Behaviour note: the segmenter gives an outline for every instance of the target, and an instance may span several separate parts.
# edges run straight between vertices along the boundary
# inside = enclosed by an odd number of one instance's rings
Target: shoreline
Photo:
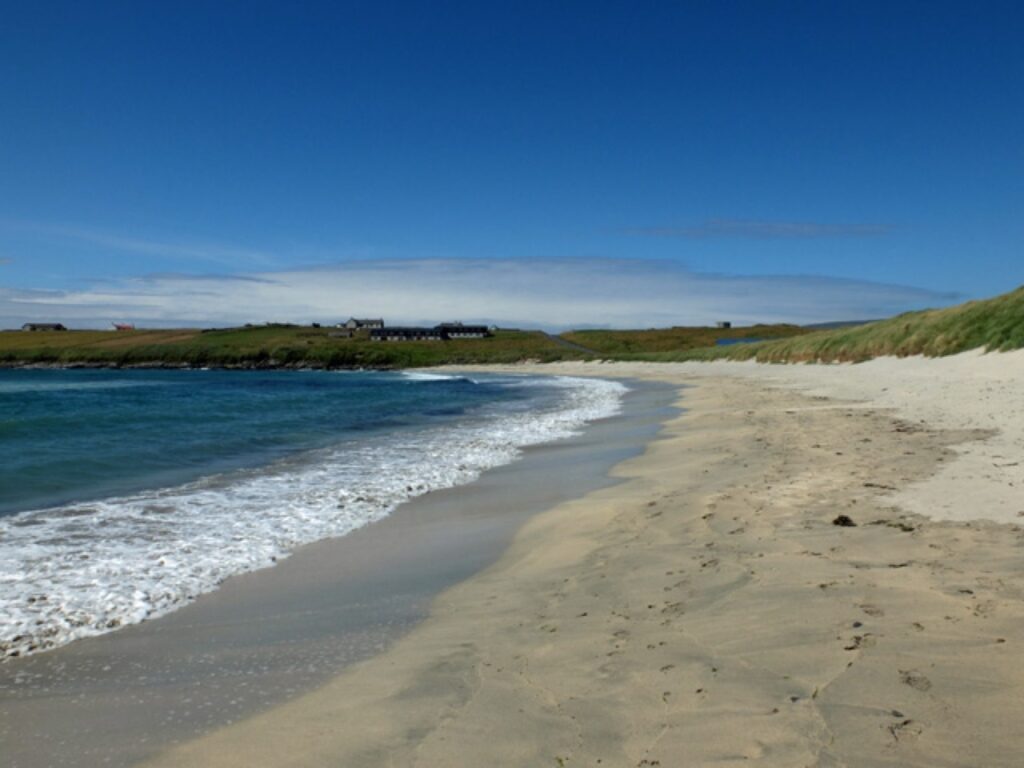
[[[1024,705],[1024,648],[1016,635],[1024,615],[1024,579],[1016,565],[1024,534],[1017,524],[979,519],[1002,510],[977,509],[946,473],[1001,440],[1017,445],[1019,417],[993,438],[976,399],[944,421],[939,404],[934,424],[906,419],[935,384],[937,370],[949,377],[959,369],[921,362],[884,373],[884,364],[850,376],[848,367],[785,371],[719,366],[551,365],[542,372],[662,378],[695,385],[682,400],[687,412],[670,420],[644,453],[615,467],[620,483],[555,507],[527,522],[498,562],[435,599],[429,618],[384,654],[360,663],[306,696],[155,757],[151,766],[418,765],[737,765],[741,764],[862,766],[1017,765],[1022,742],[1015,729]],[[894,504],[892,498],[925,500],[937,481],[964,520],[927,517]],[[987,405],[998,417],[1022,397],[1014,371],[1024,358],[1010,355],[985,364],[1010,367],[997,382],[1004,397]],[[906,391],[854,401],[842,377],[871,379],[882,392],[906,384]],[[969,398],[969,375],[962,370],[942,385]],[[1010,498],[999,474],[986,477],[991,499]]]
[[[0,550],[5,555],[0,581],[8,586],[0,600],[4,621],[0,658],[18,658],[174,611],[232,575],[272,566],[302,544],[342,535],[385,516],[410,498],[470,482],[487,469],[515,461],[525,447],[577,435],[590,422],[617,413],[627,388],[617,382],[562,377],[480,376],[477,380],[433,374],[325,373],[78,373],[67,371],[9,375],[0,387],[14,410],[12,457],[0,479]],[[84,412],[97,428],[68,433],[66,444],[58,424],[81,422]],[[25,423],[37,418],[40,429],[23,429],[24,442],[17,440],[21,397],[26,404]],[[70,480],[37,470],[62,463],[71,468]],[[168,430],[183,408],[192,414],[196,424]],[[87,477],[72,472],[79,464],[99,470]],[[128,398],[107,390],[134,385]],[[101,457],[94,454],[97,443],[108,446]],[[365,407],[378,396],[386,406]]]
[[[611,482],[606,471],[623,457],[639,451],[656,429],[660,412],[674,397],[672,388],[641,383],[625,395],[622,414],[588,424],[578,436],[527,448],[515,462],[490,469],[474,482],[420,496],[399,507],[390,517],[341,537],[306,545],[270,569],[238,575],[178,610],[146,622],[0,665],[0,741],[12,766],[131,764],[153,751],[281,703],[315,686],[354,662],[381,652],[426,615],[429,601],[439,590],[466,578],[498,557],[521,521],[557,502]],[[517,492],[515,485],[524,477],[533,478],[529,488]]]

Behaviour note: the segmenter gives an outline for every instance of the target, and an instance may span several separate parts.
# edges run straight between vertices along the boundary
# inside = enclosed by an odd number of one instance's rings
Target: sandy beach
[[[668,420],[644,454],[614,468],[623,482],[553,508],[529,521],[497,563],[435,599],[428,619],[386,653],[354,666],[316,691],[161,755],[150,766],[449,766],[460,765],[585,766],[1016,766],[1024,743],[1016,725],[1024,708],[1024,600],[1019,513],[1024,513],[1022,439],[1024,354],[1011,353],[929,360],[880,360],[857,366],[575,364],[537,367],[546,372],[650,378],[677,383],[685,413]]]

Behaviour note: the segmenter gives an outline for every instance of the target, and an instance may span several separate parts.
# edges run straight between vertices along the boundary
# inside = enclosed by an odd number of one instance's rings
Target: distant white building
[[[344,323],[337,326],[338,327],[354,330],[369,329],[379,329],[384,327],[384,322],[382,318],[372,319],[367,319],[351,318]]]

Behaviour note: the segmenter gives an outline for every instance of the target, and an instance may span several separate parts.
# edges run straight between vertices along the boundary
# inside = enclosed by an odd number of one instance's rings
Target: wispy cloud
[[[389,323],[418,323],[457,319],[527,327],[643,327],[709,323],[723,318],[739,323],[788,321],[802,323],[884,316],[911,309],[950,303],[957,297],[910,287],[812,276],[753,276],[694,273],[670,262],[639,260],[408,260],[348,262],[298,270],[223,276],[154,275],[96,285],[81,291],[0,291],[0,323],[6,326],[48,319],[85,327],[101,327],[116,319],[157,326],[233,324],[268,321],[333,322],[354,315],[384,316]]]
[[[27,232],[39,237],[51,240],[71,241],[84,245],[139,255],[159,256],[191,262],[212,263],[237,269],[249,269],[272,268],[276,263],[275,257],[266,251],[221,244],[188,240],[159,240],[146,237],[137,237],[63,224],[5,220],[0,222],[4,229]]]
[[[272,283],[277,282],[267,274],[263,276],[240,274],[209,274],[193,275],[185,273],[167,273],[153,273],[142,276],[145,280],[153,282],[158,281],[172,282],[177,281],[189,283],[204,282],[212,282],[216,283],[231,282],[260,283]]]
[[[892,226],[880,224],[840,224],[813,222],[745,220],[735,219],[711,219],[692,226],[632,228],[625,231],[629,234],[645,236],[687,238],[694,239],[726,237],[757,239],[860,238],[882,236],[892,231]]]
[[[10,258],[6,258],[0,257],[0,266],[11,264],[13,260]]]

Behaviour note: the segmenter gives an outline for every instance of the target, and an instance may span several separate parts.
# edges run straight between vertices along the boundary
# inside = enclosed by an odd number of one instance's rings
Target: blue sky
[[[1024,11],[1018,3],[591,2],[583,3],[21,3],[5,8],[0,40],[0,326],[48,316],[99,327],[116,319],[163,325],[263,320],[328,320],[366,313],[408,322],[450,317],[547,326],[707,323],[719,318],[812,321],[867,317],[1001,293],[1024,282]]]

